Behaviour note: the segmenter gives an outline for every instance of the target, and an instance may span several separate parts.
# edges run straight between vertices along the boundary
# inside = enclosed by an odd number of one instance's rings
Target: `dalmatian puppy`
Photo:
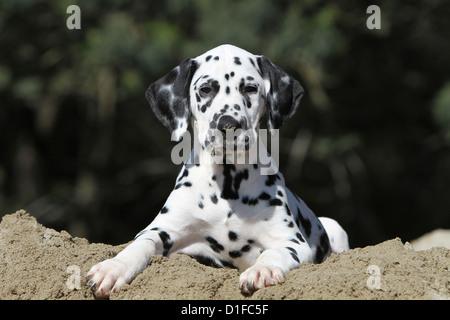
[[[194,133],[194,148],[180,171],[173,190],[159,213],[149,226],[137,234],[133,242],[115,257],[93,266],[87,274],[88,283],[97,297],[108,297],[111,292],[117,292],[123,284],[129,283],[151,263],[152,255],[161,254],[167,257],[174,253],[184,253],[209,266],[236,268],[241,272],[239,286],[243,292],[250,293],[261,288],[283,283],[287,271],[298,267],[302,262],[321,263],[333,252],[338,253],[349,249],[347,235],[337,222],[328,218],[317,218],[304,202],[286,187],[283,176],[272,162],[270,175],[267,171],[267,164],[261,163],[260,156],[250,158],[250,154],[267,155],[267,151],[258,141],[259,121],[266,115],[269,131],[274,134],[295,112],[304,93],[303,89],[298,82],[264,56],[254,55],[233,45],[221,45],[195,58],[186,60],[148,88],[146,96],[155,115],[171,133],[172,140],[179,141],[186,135],[190,120]]]

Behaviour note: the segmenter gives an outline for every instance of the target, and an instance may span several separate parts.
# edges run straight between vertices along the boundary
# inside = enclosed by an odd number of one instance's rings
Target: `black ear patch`
[[[146,97],[153,111],[160,122],[171,132],[173,141],[179,141],[187,129],[188,123],[190,116],[190,96],[189,92],[191,80],[198,66],[197,62],[193,59],[187,59],[166,75],[149,86],[146,92]]]
[[[299,82],[293,78],[280,68],[272,63],[266,56],[260,56],[257,60],[258,65],[262,74],[263,79],[268,80],[270,84],[270,88],[266,88],[267,91],[266,108],[268,123],[268,127],[273,134],[273,129],[279,129],[288,119],[292,117],[296,110],[304,93],[303,89]]]

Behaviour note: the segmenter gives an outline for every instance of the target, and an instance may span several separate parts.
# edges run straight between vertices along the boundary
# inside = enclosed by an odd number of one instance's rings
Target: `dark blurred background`
[[[192,1],[166,0],[62,1],[1,0],[0,5],[0,216],[25,208],[45,226],[69,231],[72,235],[86,237],[93,242],[124,243],[149,224],[173,188],[180,167],[172,163],[170,134],[154,117],[144,96],[147,87],[188,57],[195,57],[220,44],[231,43],[256,54],[263,54],[298,79],[305,86],[306,94],[297,113],[281,130],[280,166],[289,187],[302,197],[318,215],[336,218],[348,232],[352,247],[369,245],[398,236],[408,241],[436,228],[450,228],[450,2],[437,0],[411,1],[302,1],[250,0],[240,1],[200,0]],[[381,30],[368,30],[366,7],[375,3],[381,8]],[[66,8],[74,3],[81,8],[81,30],[68,30]]]

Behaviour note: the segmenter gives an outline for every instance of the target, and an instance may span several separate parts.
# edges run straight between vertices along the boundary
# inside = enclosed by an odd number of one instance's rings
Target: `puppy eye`
[[[204,86],[200,88],[201,93],[206,94],[207,94],[211,93],[211,87],[207,86]]]
[[[254,85],[247,85],[246,87],[245,85],[244,91],[245,89],[245,93],[253,93],[257,92],[257,87]]]

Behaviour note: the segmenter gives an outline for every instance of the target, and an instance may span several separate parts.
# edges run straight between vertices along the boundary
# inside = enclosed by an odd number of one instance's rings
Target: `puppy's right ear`
[[[197,68],[197,62],[193,59],[187,59],[166,75],[149,86],[146,92],[146,97],[153,111],[158,119],[170,132],[172,141],[179,141],[187,129],[190,116],[190,84],[193,76]]]

